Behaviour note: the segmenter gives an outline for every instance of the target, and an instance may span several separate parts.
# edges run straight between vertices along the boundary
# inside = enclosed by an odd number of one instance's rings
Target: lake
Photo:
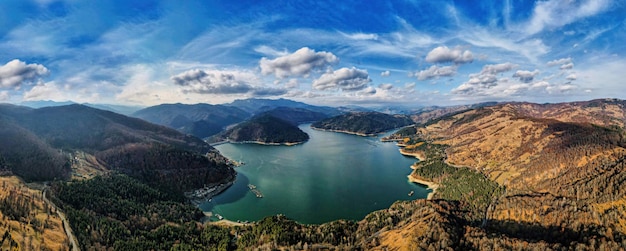
[[[223,144],[215,147],[226,157],[246,164],[236,168],[238,174],[236,182],[228,189],[208,202],[199,205],[204,212],[212,212],[234,221],[256,221],[271,215],[282,214],[301,223],[308,224],[317,224],[339,219],[360,220],[370,212],[388,207],[397,200],[409,200],[426,197],[429,191],[423,186],[409,182],[407,176],[413,171],[409,168],[417,159],[401,155],[397,146],[392,142],[381,142],[379,137],[364,137],[340,133],[313,130],[308,123],[299,127],[310,135],[310,140],[303,144],[292,146],[270,146],[254,144]],[[259,199],[247,185],[253,184],[264,197]],[[414,191],[413,196],[408,195],[410,191]]]

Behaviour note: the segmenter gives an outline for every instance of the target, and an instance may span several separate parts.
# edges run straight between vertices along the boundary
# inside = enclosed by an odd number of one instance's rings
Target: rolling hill
[[[626,143],[624,129],[626,101],[608,99],[582,102],[551,104],[509,103],[474,109],[441,117],[416,128],[413,135],[397,135],[408,145],[402,150],[408,154],[414,154],[422,158],[411,175],[411,179],[435,182],[439,184],[434,200],[458,201],[462,203],[435,210],[441,213],[460,210],[464,212],[450,214],[446,219],[462,219],[461,224],[438,234],[438,236],[449,236],[447,242],[456,244],[455,248],[484,249],[488,248],[561,249],[576,248],[596,250],[623,247],[626,240],[626,193],[624,186],[626,179]],[[378,247],[393,249],[400,242],[429,236],[415,227],[425,221],[417,219],[399,224],[392,230],[381,233],[383,244]]]
[[[215,137],[212,141],[218,141],[227,140],[231,142],[235,142],[269,144],[295,144],[304,142],[308,140],[309,136],[292,123],[276,117],[271,113],[263,113],[234,127],[227,130]]]
[[[33,109],[3,104],[0,108],[0,121],[3,140],[0,144],[0,158],[6,168],[28,180],[68,179],[72,162],[70,155],[76,152],[82,152],[95,157],[97,163],[107,169],[122,172],[156,186],[164,186],[171,190],[180,192],[210,184],[218,184],[233,179],[235,174],[225,158],[204,141],[163,126],[155,125],[142,120],[81,105],[71,105]]]
[[[146,108],[133,113],[134,116],[156,124],[167,126],[175,129],[181,132],[193,135],[200,138],[205,138],[221,132],[227,126],[241,122],[251,117],[251,113],[232,106],[203,104],[185,105],[187,104],[164,104]]]
[[[301,125],[299,124],[314,122],[330,117],[330,115],[324,113],[308,110],[304,108],[280,107],[278,107],[271,110],[261,113],[263,114],[267,114],[285,121],[289,122],[294,125]]]
[[[372,135],[393,129],[413,124],[413,121],[408,116],[402,115],[392,115],[376,112],[358,112],[354,113],[350,113],[337,116],[326,119],[314,123],[310,126],[315,129],[325,130],[348,133],[367,136]]]
[[[166,104],[149,107],[133,113],[133,116],[140,118],[153,123],[170,127],[184,133],[193,135],[200,138],[207,138],[220,132],[226,129],[230,126],[240,123],[262,113],[270,113],[274,116],[296,125],[303,123],[317,121],[328,117],[337,115],[341,113],[338,109],[329,107],[315,106],[286,99],[244,99],[242,100],[236,100],[231,103],[219,105],[201,104],[188,105],[186,104]]]
[[[224,105],[235,107],[256,115],[265,112],[281,107],[286,108],[297,108],[302,109],[313,112],[325,114],[329,116],[333,116],[338,115],[342,113],[339,109],[331,107],[321,106],[316,106],[283,98],[279,99],[261,99],[251,98],[249,99],[239,99]]]
[[[421,160],[414,164],[410,179],[417,182],[430,181],[438,184],[432,199],[397,202],[387,209],[370,213],[362,220],[357,222],[340,220],[319,225],[303,225],[281,216],[271,216],[249,225],[234,227],[199,226],[194,223],[168,223],[163,221],[157,226],[139,217],[129,218],[117,213],[118,221],[106,215],[133,208],[96,207],[79,199],[82,189],[70,189],[62,201],[75,203],[76,216],[119,222],[127,229],[147,228],[151,231],[133,233],[142,235],[144,239],[124,239],[124,231],[115,232],[121,242],[117,243],[98,231],[87,230],[79,235],[93,246],[99,243],[106,246],[123,245],[128,248],[140,244],[153,249],[187,245],[202,245],[218,241],[231,249],[270,249],[299,250],[304,249],[375,250],[619,250],[626,245],[626,136],[624,130],[626,102],[619,100],[595,100],[583,102],[552,104],[507,103],[455,111],[445,115],[439,115],[422,124],[407,127],[391,137],[403,142],[402,153],[420,156]],[[69,128],[77,131],[84,127],[94,127],[99,132],[104,126],[111,130],[91,137],[113,143],[97,145],[87,151],[97,154],[104,145],[118,150],[109,134],[133,142],[133,135],[144,139],[155,130],[107,113],[93,112],[79,114],[106,125],[99,127],[72,117],[81,126]],[[43,145],[40,150],[65,148],[82,144],[71,141],[62,134],[53,138],[58,132],[47,134],[42,125],[23,127],[21,120],[38,110],[0,106],[0,120],[14,130],[28,134]],[[137,182],[113,177],[115,182],[126,184],[124,189],[118,189],[103,178],[63,185],[59,189],[87,186],[100,203],[117,203],[100,195],[103,188],[121,198],[129,197],[128,205],[146,204],[145,209],[136,211],[140,215],[170,203],[143,199],[142,193],[128,193],[139,189],[129,185]],[[151,137],[150,142],[160,145],[175,137],[181,148],[192,149],[194,140],[167,128],[155,126],[164,130],[160,138]],[[289,122],[265,114],[250,120],[270,124],[268,130],[278,127],[275,123],[292,126]],[[169,207],[161,217],[169,218],[185,210],[187,219],[194,219],[196,212],[179,204],[179,208]],[[257,136],[255,129],[263,127],[259,125],[238,124],[251,129],[241,131],[240,135]],[[73,113],[85,107],[66,107],[62,113]],[[53,110],[46,110],[52,117],[63,116]],[[94,221],[76,221],[83,225],[95,225]],[[152,146],[140,140],[132,144]],[[85,213],[84,206],[97,213]],[[146,192],[159,194],[142,186]],[[122,137],[119,130],[127,133]]]

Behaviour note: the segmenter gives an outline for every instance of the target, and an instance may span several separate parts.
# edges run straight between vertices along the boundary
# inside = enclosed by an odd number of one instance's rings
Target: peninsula
[[[305,142],[309,139],[309,135],[302,131],[297,126],[282,119],[276,117],[268,113],[264,113],[249,120],[241,123],[232,128],[225,131],[212,138],[211,141],[216,142],[224,141],[232,143],[251,143],[267,145],[293,145]]]
[[[375,136],[375,135],[392,129],[410,125],[414,123],[408,116],[402,115],[393,115],[377,112],[354,112],[344,114],[326,119],[316,122],[311,125],[313,129],[337,132],[359,135],[360,136]]]

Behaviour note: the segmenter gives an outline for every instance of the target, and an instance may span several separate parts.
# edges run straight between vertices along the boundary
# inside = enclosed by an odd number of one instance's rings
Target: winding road
[[[65,215],[55,204],[48,200],[46,196],[47,188],[44,188],[42,192],[44,201],[49,204],[54,208],[58,215],[61,219],[63,223],[64,229],[68,238],[70,242],[71,250],[74,251],[80,251],[79,247],[78,242],[72,232],[69,222],[65,216]]]

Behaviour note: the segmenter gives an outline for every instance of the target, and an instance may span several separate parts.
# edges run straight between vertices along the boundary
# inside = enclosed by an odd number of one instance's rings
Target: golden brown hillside
[[[27,187],[24,182],[15,176],[1,176],[0,181],[2,189],[0,189],[0,233],[3,234],[1,246],[3,250],[14,250],[11,248],[17,248],[17,250],[69,250],[69,242],[64,230],[62,222],[56,213],[56,209],[51,205],[46,203],[43,199],[41,190],[38,190]]]
[[[450,164],[470,167],[479,170],[500,184],[512,189],[529,190],[539,192],[545,192],[556,189],[559,183],[569,184],[575,176],[599,174],[589,169],[597,168],[598,162],[615,162],[625,153],[622,130],[615,127],[624,122],[623,114],[625,110],[621,104],[615,105],[610,104],[603,106],[612,112],[597,112],[597,106],[588,107],[587,103],[579,102],[577,106],[570,104],[548,105],[526,104],[507,104],[473,110],[452,116],[419,129],[417,135],[434,143],[447,145],[447,160]],[[608,114],[614,114],[618,117],[604,117]],[[529,114],[537,114],[535,118]]]
[[[460,211],[467,210],[464,214],[450,214],[465,221],[462,225],[452,230],[464,236],[452,247],[478,249],[534,249],[624,250],[626,246],[626,180],[626,145],[624,127],[626,120],[626,102],[618,100],[595,100],[584,102],[549,104],[511,103],[475,109],[442,117],[417,128],[415,135],[398,135],[396,139],[404,139],[410,147],[404,150],[418,153],[427,159],[415,165],[414,177],[441,183],[434,199],[467,202],[466,206],[436,212]],[[380,234],[383,240],[379,247],[389,250],[408,250],[402,244],[424,234],[422,225],[433,223],[425,217],[412,217],[412,221],[402,222],[393,228]],[[497,183],[496,188],[481,180],[481,175]],[[425,249],[438,249],[443,246],[433,246]]]

